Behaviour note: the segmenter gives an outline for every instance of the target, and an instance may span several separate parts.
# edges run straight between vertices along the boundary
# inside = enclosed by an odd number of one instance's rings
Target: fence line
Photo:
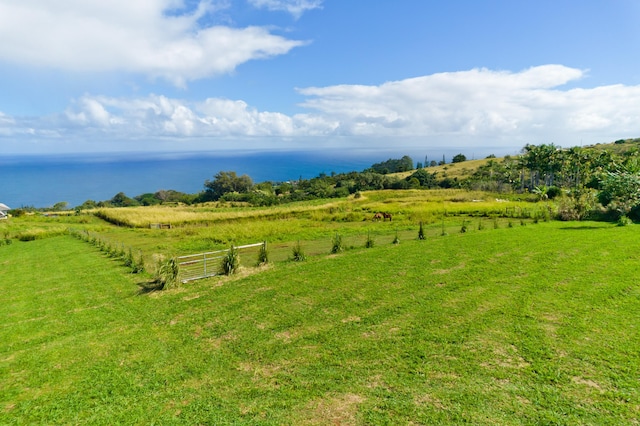
[[[215,251],[195,254],[182,256],[176,258],[178,266],[178,280],[183,283],[190,281],[211,277],[219,274],[220,270],[221,259],[231,250],[229,249]],[[251,244],[240,246],[231,246],[236,250],[243,250],[262,246],[266,248],[266,241],[259,243]]]

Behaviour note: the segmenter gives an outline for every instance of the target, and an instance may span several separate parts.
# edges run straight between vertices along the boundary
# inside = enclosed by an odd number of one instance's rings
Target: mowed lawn
[[[616,227],[608,224],[551,222],[412,240],[308,258],[307,262],[278,262],[260,272],[242,277],[206,279],[163,292],[138,294],[138,278],[84,242],[66,235],[0,247],[0,424],[288,424],[295,425],[348,424],[589,424],[600,425],[639,424],[640,412],[640,226]]]

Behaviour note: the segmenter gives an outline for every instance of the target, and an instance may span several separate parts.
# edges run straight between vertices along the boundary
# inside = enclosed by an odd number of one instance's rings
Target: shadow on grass
[[[610,225],[605,224],[598,226],[594,225],[590,225],[572,226],[561,227],[557,229],[564,230],[591,230],[602,229],[610,227]]]
[[[139,288],[138,295],[142,295],[152,293],[158,291],[164,290],[164,283],[156,280],[153,281],[139,282],[137,284]]]

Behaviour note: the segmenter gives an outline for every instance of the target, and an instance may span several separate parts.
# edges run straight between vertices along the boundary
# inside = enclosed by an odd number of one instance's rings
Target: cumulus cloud
[[[312,87],[297,90],[308,98],[302,105],[328,119],[340,120],[339,131],[347,134],[420,137],[455,135],[487,139],[536,138],[554,138],[588,131],[603,134],[638,132],[637,123],[640,118],[640,86],[606,86],[590,89],[577,89],[563,90],[562,86],[585,77],[585,71],[559,65],[545,65],[518,72],[495,71],[483,69],[437,74],[386,83],[376,86],[342,85],[318,88]]]
[[[120,71],[137,73],[164,78],[179,86],[184,86],[188,81],[233,71],[238,65],[251,60],[281,55],[304,43],[273,34],[267,29],[260,27],[234,28],[220,25],[202,26],[203,17],[213,14],[226,3],[200,0],[194,8],[186,9],[186,2],[179,0],[113,0],[109,1],[87,0],[69,0],[62,2],[43,0],[0,0],[0,39],[12,41],[0,44],[0,61],[66,70],[107,72]]]
[[[265,8],[272,11],[285,11],[291,14],[297,19],[305,12],[309,10],[321,8],[323,0],[249,0],[249,3],[258,8]]]
[[[585,71],[558,65],[547,65],[516,72],[482,69],[436,74],[373,85],[343,85],[297,89],[306,99],[301,106],[305,110],[292,116],[276,111],[261,111],[242,100],[207,98],[200,101],[189,101],[157,95],[134,98],[120,98],[88,95],[76,100],[63,114],[27,120],[0,114],[0,135],[33,133],[45,137],[65,137],[76,135],[88,140],[91,135],[102,135],[104,140],[149,140],[164,138],[187,142],[205,139],[210,149],[218,138],[238,141],[234,148],[241,147],[241,141],[275,138],[304,141],[315,138],[317,144],[340,139],[347,149],[350,143],[378,141],[384,145],[406,141],[417,146],[490,146],[518,149],[527,143],[547,143],[568,144],[605,142],[621,138],[638,136],[640,119],[640,86],[611,85],[592,88],[574,88],[586,75]],[[568,83],[573,83],[571,88],[564,87]]]

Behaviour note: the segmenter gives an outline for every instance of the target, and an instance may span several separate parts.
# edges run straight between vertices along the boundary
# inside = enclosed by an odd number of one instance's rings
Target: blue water
[[[130,197],[170,189],[187,193],[196,193],[203,190],[205,179],[213,180],[215,174],[221,171],[234,171],[239,175],[248,174],[255,183],[267,181],[283,181],[314,177],[322,173],[361,171],[378,162],[401,157],[402,153],[395,156],[382,153],[302,152],[251,152],[219,153],[203,152],[197,153],[132,154],[106,154],[39,156],[0,156],[0,202],[14,208],[30,206],[39,207],[49,207],[59,202],[67,202],[69,207],[75,207],[88,200],[101,201],[108,200],[118,193],[123,192]]]

